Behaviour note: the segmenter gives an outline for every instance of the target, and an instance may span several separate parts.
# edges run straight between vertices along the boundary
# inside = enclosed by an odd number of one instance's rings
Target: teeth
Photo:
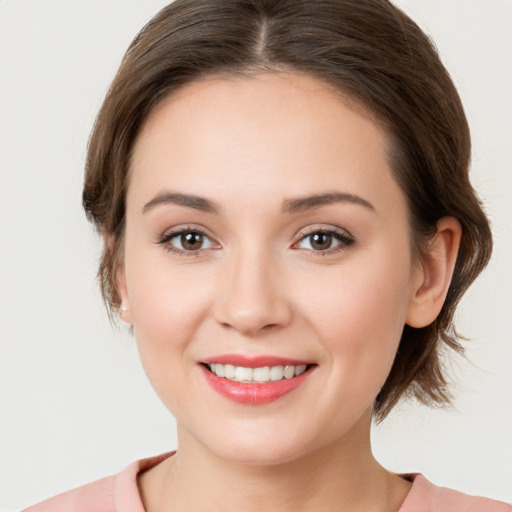
[[[299,365],[295,367],[295,373],[294,371],[295,376],[299,376],[300,375],[306,371],[306,365]]]
[[[252,368],[240,367],[236,367],[235,372],[235,380],[240,381],[251,381],[253,377],[253,370]],[[216,371],[216,375],[220,376],[219,373],[219,366],[222,367],[224,366],[221,364],[217,364]]]
[[[284,375],[284,367],[282,366],[274,366],[270,368],[270,380],[273,381],[277,381],[282,379]]]
[[[247,382],[262,383],[282,380],[284,378],[289,379],[302,374],[306,371],[307,365],[302,365],[292,366],[294,365],[251,368],[234,366],[227,364],[225,365],[217,363],[208,365],[212,373],[220,377],[224,377],[230,380],[242,382]]]
[[[226,378],[230,379],[234,379],[236,375],[236,369],[234,365],[232,365],[226,364],[225,366],[224,364],[225,376]]]
[[[224,365],[221,364],[217,364],[216,367],[216,375],[220,377],[224,377],[225,375],[225,369]]]
[[[268,367],[263,367],[261,368],[257,368],[253,369],[253,380],[257,382],[268,382],[270,379],[270,368]]]

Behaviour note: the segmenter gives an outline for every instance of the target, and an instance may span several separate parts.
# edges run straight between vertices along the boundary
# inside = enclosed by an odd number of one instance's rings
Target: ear
[[[119,266],[116,272],[116,282],[118,291],[121,301],[119,315],[122,320],[129,325],[133,325],[133,315],[130,306],[127,289],[125,270],[124,265],[123,266]]]
[[[453,217],[444,217],[438,221],[436,234],[430,242],[427,254],[422,262],[418,264],[413,275],[411,293],[405,323],[412,327],[419,328],[427,326],[434,321],[440,312],[445,300],[451,281],[457,257],[462,231],[459,221]]]
[[[127,285],[124,264],[123,258],[120,253],[113,258],[116,266],[115,275],[115,280],[117,289],[121,303],[119,309],[119,315],[122,321],[131,325],[133,324],[133,317],[128,298]],[[115,252],[116,239],[111,235],[103,235],[104,245],[112,256]]]

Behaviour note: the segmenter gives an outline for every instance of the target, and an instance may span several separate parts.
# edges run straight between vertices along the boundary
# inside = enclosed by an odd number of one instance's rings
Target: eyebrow
[[[326,193],[300,198],[285,200],[282,209],[284,213],[297,213],[321,207],[327,205],[337,203],[350,203],[362,206],[374,212],[376,211],[373,205],[359,196],[350,193],[334,192]]]
[[[362,206],[372,211],[376,211],[373,205],[359,196],[350,193],[334,192],[331,192],[304,197],[284,200],[282,209],[283,213],[298,213],[336,203],[350,203]],[[211,214],[219,214],[220,208],[214,202],[199,196],[174,192],[164,192],[158,194],[145,204],[142,211],[143,214],[160,205],[171,204],[175,204]]]
[[[215,203],[207,199],[193,195],[174,192],[166,192],[158,194],[145,204],[141,213],[145,213],[159,205],[171,204],[175,204],[197,210],[203,212],[214,214],[219,214],[220,208]]]

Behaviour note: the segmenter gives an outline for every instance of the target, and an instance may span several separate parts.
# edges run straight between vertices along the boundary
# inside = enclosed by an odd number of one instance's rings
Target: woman
[[[440,362],[441,347],[462,350],[451,321],[458,301],[489,259],[492,245],[488,223],[468,180],[469,132],[459,97],[429,40],[410,19],[390,4],[380,0],[348,1],[178,0],[160,12],[133,41],[99,113],[89,146],[83,197],[85,210],[104,238],[104,251],[99,272],[103,295],[111,313],[132,325],[144,369],[158,396],[178,420],[178,451],[136,462],[119,474],[61,495],[26,510],[98,510],[135,511],[244,509],[385,511],[454,510],[511,511],[507,504],[435,487],[421,475],[396,475],[377,463],[370,448],[371,417],[382,420],[402,397],[413,396],[426,403],[447,404],[450,396]]]

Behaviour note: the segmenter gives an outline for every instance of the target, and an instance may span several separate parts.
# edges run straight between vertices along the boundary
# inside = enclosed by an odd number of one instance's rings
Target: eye
[[[346,234],[333,230],[328,230],[322,229],[313,231],[302,237],[295,245],[297,248],[322,253],[330,253],[339,251],[353,244],[354,242],[353,238]]]
[[[164,245],[167,250],[183,255],[188,255],[185,253],[197,253],[200,251],[216,247],[216,244],[206,234],[199,230],[187,228],[186,229],[182,229],[165,234],[158,242],[159,244]]]
[[[212,244],[208,237],[198,232],[190,231],[192,232],[183,232],[172,237],[170,240],[176,247],[182,250],[189,251],[196,251],[202,249],[208,248],[212,246]]]

